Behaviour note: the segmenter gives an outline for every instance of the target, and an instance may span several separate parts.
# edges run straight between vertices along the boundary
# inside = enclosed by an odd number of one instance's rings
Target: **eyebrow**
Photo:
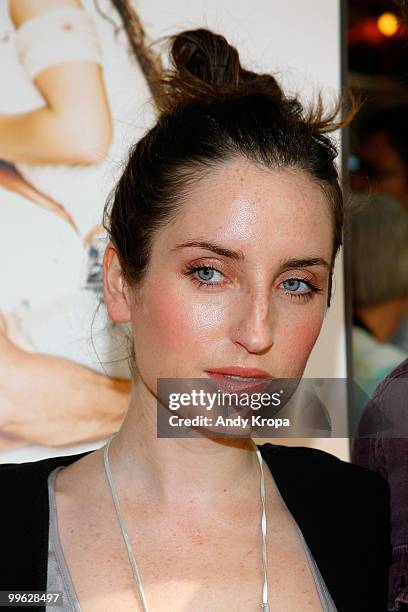
[[[232,250],[210,241],[188,240],[175,246],[174,248],[170,249],[170,252],[190,247],[208,250],[222,256],[238,261],[245,261],[245,254],[240,250]],[[294,258],[281,260],[280,265],[282,271],[294,268],[302,268],[312,266],[323,266],[330,270],[331,266],[325,259],[318,257],[312,257],[310,258]]]
[[[288,269],[297,268],[302,268],[312,266],[322,266],[330,270],[331,266],[327,261],[319,257],[314,258],[304,258],[296,259],[298,258],[290,259],[286,259],[281,261],[281,268],[283,272]]]
[[[211,251],[221,256],[227,257],[234,260],[241,261],[245,261],[245,257],[244,253],[240,250],[235,251],[221,246],[213,242],[205,241],[194,240],[190,240],[177,245],[169,251],[173,251],[188,247],[194,247],[203,249]]]

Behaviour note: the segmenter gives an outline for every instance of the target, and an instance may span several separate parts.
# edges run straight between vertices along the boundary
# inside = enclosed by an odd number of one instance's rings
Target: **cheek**
[[[296,375],[302,373],[311,352],[321,330],[324,317],[324,312],[319,311],[311,312],[308,317],[300,316],[293,318],[284,325],[284,330],[280,335],[280,345],[282,348],[281,354],[288,367],[292,370],[292,375]]]
[[[177,291],[174,287],[162,285],[151,289],[145,294],[144,305],[135,311],[132,320],[135,332],[134,333],[135,346],[140,348],[140,352],[147,353],[151,356],[149,360],[157,368],[159,363],[170,362],[181,364],[190,358],[190,366],[205,347],[215,330],[219,330],[225,318],[225,304],[220,300],[209,300],[197,295],[193,295],[189,292]]]
[[[173,294],[162,289],[151,291],[146,298],[144,307],[136,312],[135,330],[139,324],[141,331],[140,336],[149,343],[149,351],[155,352],[163,350],[162,357],[170,350],[174,350],[178,347],[183,346],[189,334],[189,310],[187,305],[183,301]]]

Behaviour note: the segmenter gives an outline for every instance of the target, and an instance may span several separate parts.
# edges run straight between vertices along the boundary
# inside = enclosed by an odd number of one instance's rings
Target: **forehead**
[[[166,228],[168,240],[178,240],[182,238],[211,238],[241,246],[248,254],[271,253],[284,250],[286,254],[303,254],[305,249],[330,259],[333,239],[333,223],[330,205],[323,191],[306,172],[298,169],[286,168],[270,170],[245,159],[237,159],[217,166],[200,179],[192,183],[183,199],[183,204],[173,224]]]

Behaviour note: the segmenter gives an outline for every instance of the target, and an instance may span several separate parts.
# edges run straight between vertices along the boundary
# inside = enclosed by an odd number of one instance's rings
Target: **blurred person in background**
[[[352,345],[354,379],[369,397],[379,382],[407,357],[408,353],[389,340],[408,312],[408,209],[398,200],[383,194],[364,195],[354,194],[352,213],[352,272],[354,311]],[[360,399],[355,407],[357,411],[356,418],[360,418],[365,402]]]
[[[391,533],[392,559],[389,576],[389,596],[388,611],[393,612],[408,611],[408,359],[404,360],[378,386],[368,403],[360,422],[357,434],[352,443],[351,461],[357,465],[371,469],[386,479],[390,487],[391,497]]]
[[[402,105],[385,109],[381,109],[371,113],[360,124],[356,131],[358,165],[355,171],[351,173],[351,184],[353,191],[358,192],[387,194],[397,199],[408,208],[408,105]],[[401,321],[390,336],[390,341],[408,352],[408,314]]]
[[[404,360],[379,384],[368,403],[360,422],[357,434],[352,443],[351,461],[355,464],[371,469],[386,479],[390,486],[391,502],[391,534],[392,558],[389,574],[389,612],[408,612],[408,606],[408,359]]]
[[[389,579],[389,612],[408,610],[408,439],[402,436],[408,435],[407,419],[408,413],[408,354],[390,342],[393,331],[398,327],[408,308],[408,209],[399,201],[383,194],[375,194],[371,196],[354,194],[353,198],[352,235],[353,286],[355,313],[352,338],[354,379],[363,393],[355,397],[353,421],[360,422],[357,436],[353,442],[351,458],[352,462],[376,471],[389,481],[391,493],[392,533],[391,537],[393,553]],[[367,395],[371,398],[366,405]]]

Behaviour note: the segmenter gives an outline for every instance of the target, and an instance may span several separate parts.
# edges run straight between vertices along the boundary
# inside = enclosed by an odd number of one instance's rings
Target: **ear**
[[[122,323],[130,321],[131,316],[130,307],[130,300],[128,288],[125,281],[123,273],[116,250],[113,244],[110,242],[105,251],[103,261],[104,276],[103,285],[104,298],[110,318],[117,323]]]

